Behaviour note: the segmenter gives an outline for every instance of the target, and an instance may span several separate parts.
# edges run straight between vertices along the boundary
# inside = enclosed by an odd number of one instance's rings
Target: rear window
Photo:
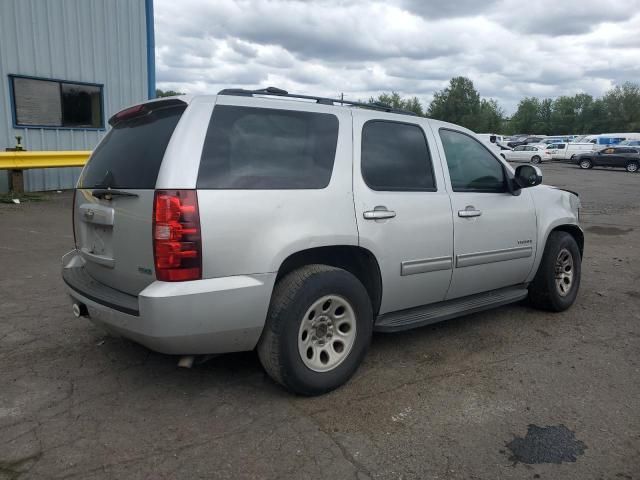
[[[198,189],[322,189],[328,185],[331,177],[336,150],[338,131],[338,118],[331,114],[285,110],[218,105],[214,110],[207,132],[202,154],[197,183]]]
[[[145,105],[142,110],[130,117],[118,121],[116,117],[109,122],[115,124],[94,152],[89,162],[83,171],[78,184],[79,188],[108,188],[154,189],[162,160],[169,141],[186,106],[184,102],[177,100],[169,100]]]

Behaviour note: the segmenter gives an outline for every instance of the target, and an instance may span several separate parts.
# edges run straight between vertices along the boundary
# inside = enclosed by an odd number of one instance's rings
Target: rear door
[[[376,118],[371,118],[371,112],[363,112],[353,109],[354,164],[353,183],[356,214],[360,245],[373,253],[378,260],[383,283],[381,314],[444,300],[449,285],[452,271],[452,239],[453,235],[451,207],[441,168],[437,163],[437,153],[433,136],[424,119],[408,116],[399,121],[397,115],[387,117],[383,114]]]
[[[166,149],[175,129],[187,106],[185,102],[175,99],[169,99],[136,106],[116,114],[110,121],[111,129],[92,154],[79,179],[75,196],[74,221],[77,249],[86,262],[85,269],[94,279],[113,288],[129,294],[136,295],[155,279],[152,240],[152,222],[154,193],[157,177]]]

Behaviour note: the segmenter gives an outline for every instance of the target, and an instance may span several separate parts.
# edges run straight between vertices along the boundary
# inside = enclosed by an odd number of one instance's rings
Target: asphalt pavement
[[[577,191],[581,194],[586,242],[581,290],[573,308],[561,314],[543,313],[518,304],[399,334],[375,334],[367,359],[352,380],[340,390],[317,398],[292,397],[265,376],[254,352],[221,356],[189,369],[178,369],[175,357],[155,353],[126,340],[111,337],[85,320],[74,318],[60,276],[60,257],[73,247],[70,192],[44,194],[42,200],[18,205],[0,204],[0,479],[99,478],[154,479],[287,479],[639,479],[640,472],[640,175],[605,169],[581,170],[569,164],[544,164],[544,182]]]

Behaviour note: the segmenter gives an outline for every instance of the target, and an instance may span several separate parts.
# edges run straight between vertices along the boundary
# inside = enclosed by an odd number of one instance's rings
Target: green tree
[[[593,131],[594,117],[594,100],[592,96],[584,93],[579,93],[574,96],[574,111],[576,118],[574,124],[574,131],[581,133],[589,132]]]
[[[376,98],[372,97],[369,100],[370,103],[381,103],[389,106],[393,108],[410,111],[420,116],[424,116],[424,111],[422,106],[417,97],[406,98],[402,98],[399,93],[395,92],[383,93]]]
[[[591,119],[589,125],[583,130],[576,133],[594,133],[610,131],[607,115],[607,106],[605,102],[602,98],[595,99],[591,107],[590,115]]]
[[[542,99],[538,108],[538,119],[536,124],[533,130],[537,133],[548,135],[553,133],[552,114],[552,107],[553,103],[552,99]]]
[[[563,96],[556,98],[553,103],[551,116],[553,128],[555,134],[568,134],[576,131],[576,116],[575,101],[574,97]]]
[[[495,99],[481,99],[479,108],[478,117],[475,123],[476,132],[497,133],[501,132],[503,127],[504,113],[503,109],[499,105]]]
[[[479,117],[481,105],[480,97],[471,80],[465,77],[453,77],[446,88],[434,94],[434,97],[428,108],[428,116],[433,118],[458,124],[477,131],[480,126]]]
[[[541,104],[537,98],[533,97],[526,97],[520,101],[516,112],[511,119],[511,127],[514,132],[523,133],[537,133],[534,129],[540,125],[540,116],[539,116]]]
[[[640,130],[640,85],[635,83],[627,82],[621,86],[617,86],[608,92],[603,98],[604,104],[606,108],[606,115],[608,127],[607,130],[611,132],[630,132]]]
[[[184,93],[171,90],[164,91],[160,89],[156,89],[156,98],[184,95]]]

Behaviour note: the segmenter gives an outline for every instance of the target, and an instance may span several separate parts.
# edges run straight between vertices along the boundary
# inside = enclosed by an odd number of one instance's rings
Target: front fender
[[[575,193],[544,185],[530,189],[536,211],[537,225],[537,242],[538,247],[532,268],[527,278],[527,282],[531,282],[534,278],[540,264],[549,235],[555,230],[560,229],[564,229],[563,227],[575,228],[582,232],[582,230],[579,225],[578,210],[580,205],[578,195]]]

